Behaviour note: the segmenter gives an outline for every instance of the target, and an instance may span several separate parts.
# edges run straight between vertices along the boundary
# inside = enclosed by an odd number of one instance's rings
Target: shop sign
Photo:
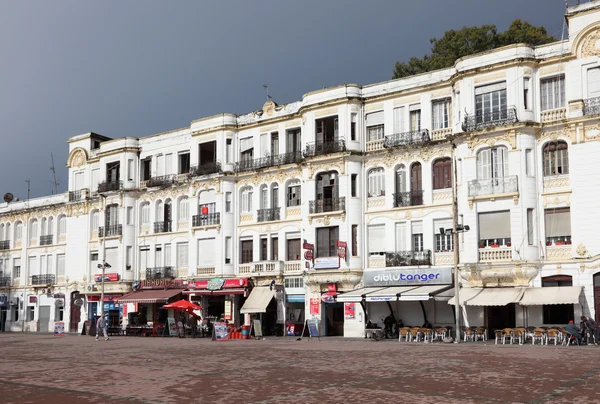
[[[336,241],[336,245],[338,248],[338,257],[345,260],[346,259],[347,243],[343,241],[338,241],[340,240]]]
[[[370,270],[365,270],[363,274],[364,287],[383,286],[410,286],[437,285],[452,284],[452,269],[449,267],[442,267],[442,268],[410,269],[392,269]]]
[[[104,298],[104,302],[111,302],[117,299],[122,296],[122,294],[116,295],[106,295],[105,293]],[[87,296],[88,302],[99,302],[101,297],[100,295],[89,295]]]
[[[230,300],[225,300],[224,313],[224,319],[227,320],[232,320],[232,301]]]
[[[217,290],[224,289],[233,288],[248,287],[248,278],[236,278],[226,279],[214,278],[216,279],[198,281],[192,282],[188,282],[188,287],[191,289],[198,289]],[[217,279],[223,281],[222,286],[218,289],[210,289],[208,285],[213,281]]]
[[[183,282],[183,280],[179,279],[154,279],[150,280],[142,280],[140,283],[140,289],[185,289]]]
[[[228,330],[227,324],[224,322],[216,322],[213,324],[214,336],[216,341],[224,341],[229,339]]]
[[[106,274],[105,272],[104,277],[104,282],[110,282],[119,281],[119,274],[117,273],[110,273]],[[95,274],[95,282],[102,282],[102,274]]]
[[[344,303],[344,318],[347,319],[355,319],[355,303]]]
[[[321,296],[321,301],[325,303],[335,303],[336,300],[335,295],[333,295],[326,293]]]
[[[210,280],[209,280],[207,284],[207,289],[213,291],[222,289],[224,285],[224,279],[218,278],[214,278]]]
[[[316,258],[314,262],[314,268],[317,269],[336,269],[340,267],[340,261],[339,257],[319,257],[321,258]]]
[[[37,302],[37,296],[31,295],[29,297],[29,303],[32,304],[36,304]]]
[[[315,316],[319,316],[320,314],[320,303],[321,303],[320,299],[316,298],[311,298],[310,301],[310,314]]]
[[[0,306],[7,306],[8,304],[8,297],[5,295],[1,295],[0,298]]]

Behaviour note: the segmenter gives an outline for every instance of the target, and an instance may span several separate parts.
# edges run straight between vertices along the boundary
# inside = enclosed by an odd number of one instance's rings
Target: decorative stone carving
[[[583,42],[581,46],[581,57],[584,58],[595,56],[600,56],[600,30],[597,29],[587,35]]]
[[[335,170],[341,175],[344,175],[345,161],[342,159],[336,162],[320,164],[315,165],[311,164],[309,167],[309,177],[312,179],[314,175],[320,172],[324,172],[328,171]]]
[[[502,287],[513,286],[511,287],[524,286],[528,286],[531,280],[538,275],[540,269],[535,266],[531,265],[524,266],[518,263],[513,267],[496,267],[480,265],[481,266],[473,265],[466,265],[459,273],[462,279],[466,281],[473,287],[493,286]]]
[[[572,249],[570,245],[565,246],[548,246],[546,249],[546,260],[551,261],[561,261],[570,260],[572,257]]]
[[[585,126],[584,129],[584,136],[586,140],[595,140],[599,138],[600,138],[600,125],[596,125]]]
[[[569,188],[570,186],[570,177],[567,175],[563,175],[565,176],[549,177],[544,178],[544,189],[563,188]]]
[[[484,145],[493,146],[501,142],[508,143],[512,149],[516,149],[516,131],[510,130],[495,136],[491,136],[484,134],[477,135],[473,134],[470,134],[467,139],[467,144],[470,150],[473,151],[478,147]]]
[[[67,162],[67,166],[71,168],[77,168],[87,164],[87,154],[85,150],[81,148],[78,147],[72,151],[69,157]]]
[[[268,116],[268,117],[272,116],[275,110],[276,106],[275,102],[271,101],[272,100],[267,100],[263,106],[263,110],[264,114]]]
[[[577,247],[576,252],[579,257],[584,258],[588,256],[588,250],[584,244],[583,243],[579,243]]]

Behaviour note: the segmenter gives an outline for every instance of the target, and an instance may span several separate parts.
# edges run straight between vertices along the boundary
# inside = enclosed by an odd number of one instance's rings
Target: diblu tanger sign
[[[363,274],[365,287],[380,286],[408,286],[437,285],[452,284],[452,271],[450,267],[444,267],[442,268],[412,269],[391,269],[365,270]]]

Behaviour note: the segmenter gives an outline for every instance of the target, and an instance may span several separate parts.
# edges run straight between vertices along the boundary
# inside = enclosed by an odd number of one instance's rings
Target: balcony
[[[415,145],[419,145],[427,143],[431,141],[428,129],[422,129],[422,130],[400,133],[386,136],[384,142],[383,147],[385,148],[406,146]]]
[[[11,278],[9,277],[0,277],[0,287],[10,287],[11,285]]]
[[[146,187],[150,188],[161,187],[168,187],[174,184],[175,184],[175,175],[163,175],[165,176],[160,176],[152,177],[148,180],[146,182]]]
[[[123,182],[121,181],[112,181],[114,182],[106,181],[108,182],[103,182],[98,184],[98,193],[112,192],[121,190],[123,186]]]
[[[418,206],[423,205],[423,190],[418,191],[402,192],[393,194],[394,200],[394,207],[398,208],[399,207],[403,207]]]
[[[198,215],[194,215],[192,218],[192,227],[198,227],[216,225],[220,225],[220,211],[215,213],[204,214]]]
[[[388,267],[415,266],[431,266],[432,260],[432,254],[431,250],[425,250],[421,251],[407,251],[385,252],[385,266]]]
[[[53,243],[53,235],[42,235],[44,236],[40,236],[40,240],[39,245],[52,245]]]
[[[559,109],[546,110],[541,112],[540,115],[541,121],[542,123],[546,123],[564,120],[566,119],[566,108],[557,108]]]
[[[172,230],[172,222],[170,221],[162,221],[158,222],[154,222],[154,233],[164,233],[171,232]]]
[[[51,285],[56,283],[55,275],[51,274],[47,274],[45,275],[32,275],[31,278],[31,285],[39,285],[37,286],[46,285]]]
[[[10,240],[2,240],[4,241],[0,241],[0,251],[7,250],[11,249],[10,248]]]
[[[277,221],[280,220],[280,207],[275,207],[273,208],[261,209],[257,210],[257,222]]]
[[[472,114],[467,114],[462,125],[463,132],[470,132],[484,129],[513,124],[519,121],[518,120],[516,110],[514,107],[508,107],[507,109],[487,112]]]
[[[468,182],[468,197],[476,197],[488,195],[506,194],[518,192],[518,176],[510,176],[481,180],[473,180]]]
[[[234,172],[238,172],[252,171],[264,168],[286,165],[287,164],[299,164],[303,159],[302,153],[298,150],[297,152],[293,152],[270,156],[249,160],[243,160],[235,164]]]
[[[304,157],[312,157],[346,151],[345,143],[345,139],[336,139],[332,141],[319,141],[310,143],[306,145],[306,149],[304,153]]]
[[[281,274],[284,268],[284,263],[281,261],[260,261],[260,262],[241,264],[239,267],[239,274],[251,274],[260,275],[262,274],[266,275]]]
[[[309,213],[312,214],[341,211],[345,211],[345,197],[338,197],[332,198],[320,199],[309,201]]]
[[[112,225],[114,226],[99,227],[98,230],[98,237],[106,237],[121,236],[122,234],[122,225]]]
[[[155,279],[175,279],[175,272],[174,267],[168,266],[166,267],[162,267],[146,268],[146,280]]]
[[[212,163],[207,163],[194,166],[190,167],[189,176],[192,177],[196,177],[214,174],[222,172],[221,164],[218,162],[210,162]]]
[[[87,195],[88,191],[87,189],[80,189],[82,190],[73,191],[69,191],[69,202],[74,202],[78,201],[85,200]]]
[[[597,97],[593,98],[587,99],[583,101],[584,105],[583,112],[584,115],[595,115],[600,114],[600,97]]]

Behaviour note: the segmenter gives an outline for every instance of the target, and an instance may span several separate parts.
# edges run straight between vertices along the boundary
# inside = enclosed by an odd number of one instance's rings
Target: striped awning
[[[143,290],[130,293],[122,297],[117,299],[118,304],[119,303],[166,303],[172,298],[183,292],[183,289],[168,289],[164,290],[163,289],[159,290]]]

